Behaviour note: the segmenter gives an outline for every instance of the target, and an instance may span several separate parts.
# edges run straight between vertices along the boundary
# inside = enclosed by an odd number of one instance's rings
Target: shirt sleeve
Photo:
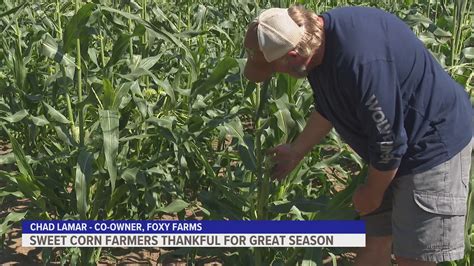
[[[322,111],[320,100],[319,102],[319,98],[314,92],[313,94],[315,106],[315,111],[317,112],[327,120],[329,121],[329,120],[323,109]]]
[[[405,153],[407,148],[407,135],[404,126],[404,118],[403,105],[400,87],[395,66],[392,62],[384,60],[377,60],[360,65],[357,77],[357,86],[360,93],[360,101],[357,110],[357,114],[368,137],[369,162],[375,168],[381,171],[392,170],[398,168]]]

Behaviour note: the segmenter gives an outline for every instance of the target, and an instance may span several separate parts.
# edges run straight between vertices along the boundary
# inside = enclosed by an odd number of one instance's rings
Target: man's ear
[[[287,55],[294,58],[298,56],[299,55],[298,52],[294,51],[296,50],[292,50],[288,52]]]

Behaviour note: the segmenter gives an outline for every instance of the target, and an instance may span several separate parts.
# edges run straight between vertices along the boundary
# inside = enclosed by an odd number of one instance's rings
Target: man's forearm
[[[370,190],[374,193],[379,197],[383,197],[383,194],[390,184],[395,176],[398,169],[383,171],[378,170],[371,165],[370,164],[368,174],[367,183],[366,183]]]
[[[308,120],[304,129],[300,135],[296,139],[292,144],[292,146],[300,158],[304,157],[307,153],[327,135],[332,128],[332,124],[316,111],[313,111]]]
[[[367,182],[364,184],[358,187],[353,196],[353,200],[355,208],[361,215],[365,215],[374,211],[379,207],[383,200],[384,194],[388,187],[392,181],[397,171],[397,169],[385,171],[378,170],[371,165],[369,167]]]

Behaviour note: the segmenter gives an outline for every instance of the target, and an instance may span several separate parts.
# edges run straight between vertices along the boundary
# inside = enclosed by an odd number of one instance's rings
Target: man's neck
[[[320,23],[322,29],[321,42],[321,43],[318,47],[313,50],[312,54],[309,58],[307,64],[307,70],[310,71],[323,62],[325,47],[325,38],[324,25],[324,21],[322,17],[318,15],[318,20]]]

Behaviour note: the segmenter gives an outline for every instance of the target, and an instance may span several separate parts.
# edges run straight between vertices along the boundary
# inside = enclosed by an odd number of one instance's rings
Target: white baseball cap
[[[245,69],[245,76],[251,80],[256,81],[262,81],[270,77],[273,72],[271,65],[269,63],[274,61],[282,57],[297,46],[304,34],[304,28],[299,26],[290,16],[287,8],[270,8],[262,12],[249,27],[247,31],[244,44],[248,53],[247,63]]]
[[[299,27],[296,23],[290,16],[288,13],[288,9],[280,8],[272,8],[266,10],[260,14],[256,20],[258,24],[257,29],[257,34],[259,46],[267,61],[271,62],[285,55],[289,51],[296,47],[304,35],[304,31],[303,27]]]

